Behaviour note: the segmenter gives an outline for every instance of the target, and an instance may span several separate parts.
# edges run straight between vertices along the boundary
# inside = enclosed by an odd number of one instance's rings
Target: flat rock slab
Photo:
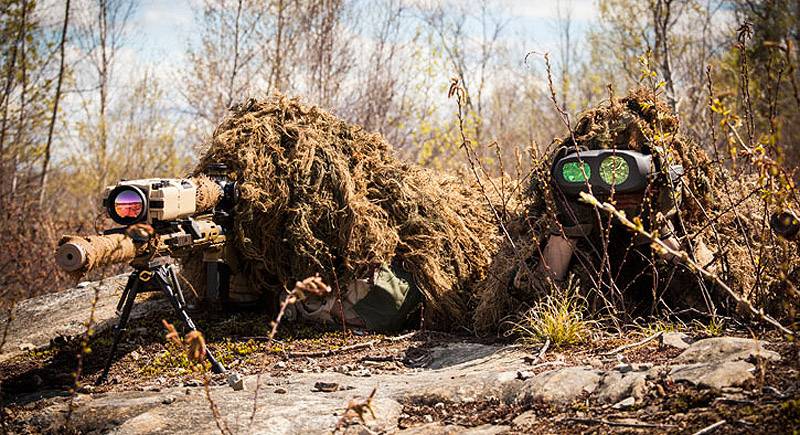
[[[159,391],[127,391],[77,395],[72,420],[77,431],[124,434],[157,433],[200,434],[220,433],[217,425],[227,426],[235,433],[302,434],[329,433],[335,429],[351,400],[366,397],[375,389],[376,393],[373,403],[376,418],[366,417],[367,426],[374,432],[395,432],[405,404],[465,403],[493,399],[509,404],[538,401],[560,404],[587,399],[596,403],[624,406],[645,397],[656,382],[669,378],[701,387],[721,389],[742,384],[753,378],[753,358],[780,359],[780,355],[763,347],[764,343],[747,339],[726,337],[705,339],[692,343],[680,336],[686,348],[675,360],[663,365],[625,364],[606,370],[584,366],[564,367],[537,373],[524,360],[530,354],[519,349],[468,342],[455,342],[422,351],[422,363],[398,372],[383,372],[364,377],[331,371],[319,373],[286,372],[278,376],[245,376],[242,380],[244,389],[237,391],[220,378],[222,385],[165,388]],[[46,346],[54,336],[82,334],[95,293],[98,297],[95,315],[101,329],[112,324],[123,277],[117,277],[77,289],[24,302],[18,305],[9,333],[9,351],[1,357],[6,360],[15,354],[15,346],[29,342],[36,346]],[[39,430],[62,428],[68,405],[68,398],[52,397],[36,403],[38,411],[23,422]],[[469,428],[433,422],[404,430],[400,433],[469,434],[492,434],[508,430],[508,426],[489,425]],[[166,302],[158,300],[137,305],[135,316]],[[536,415],[516,418],[514,427],[524,424],[535,428]],[[327,393],[315,387],[321,383],[346,386]]]
[[[604,372],[584,367],[567,367],[546,372],[526,380],[524,385],[517,397],[520,401],[537,400],[555,403],[568,403],[582,396],[587,396],[594,392],[603,378]]]
[[[682,366],[675,366],[671,368],[669,375],[674,381],[682,381],[703,387],[720,389],[732,386],[739,386],[750,380],[754,377],[752,373],[755,369],[755,365],[739,360],[737,361],[727,361],[707,363],[699,363]]]
[[[100,331],[113,326],[116,319],[116,307],[128,275],[120,275],[77,287],[63,292],[48,294],[20,302],[14,309],[5,346],[0,354],[0,361],[5,361],[19,355],[28,350],[46,348],[53,339],[60,336],[73,337],[84,333],[94,300],[97,295],[94,314],[95,330]],[[167,301],[158,299],[136,303],[130,317],[135,319],[158,307],[167,307]],[[0,324],[5,324],[7,317],[3,316]]]
[[[734,337],[716,337],[701,340],[692,344],[674,360],[679,363],[704,363],[730,361],[745,360],[758,357],[770,360],[780,360],[780,355],[775,352],[767,350],[763,348],[763,342],[757,340]]]
[[[643,397],[647,393],[650,382],[668,376],[677,381],[687,382],[703,387],[721,388],[740,384],[751,378],[754,367],[751,363],[740,360],[658,366],[649,368],[599,370],[587,367],[566,367],[541,373],[523,381],[515,373],[526,368],[523,352],[472,343],[459,343],[454,346],[433,348],[431,364],[439,369],[416,369],[403,373],[381,373],[366,378],[334,372],[312,373],[289,373],[286,377],[248,376],[244,378],[245,390],[237,391],[226,385],[209,387],[209,394],[221,418],[220,422],[236,433],[292,434],[297,433],[330,433],[336,427],[348,404],[354,398],[368,396],[373,389],[377,391],[373,402],[376,418],[366,417],[367,425],[371,431],[395,431],[405,403],[469,402],[494,398],[509,403],[538,400],[555,404],[587,399],[610,404]],[[219,433],[204,386],[170,388],[155,392],[132,391],[78,396],[73,419],[77,428],[83,431],[97,430],[120,434],[156,433],[207,434]],[[472,428],[433,423],[408,429],[401,433],[492,434],[505,430],[506,426],[484,426]],[[67,406],[67,399],[49,399],[50,404],[29,421],[34,427],[55,429],[61,427]],[[323,392],[314,386],[320,382],[342,385],[349,388],[331,392]],[[457,358],[447,356],[447,348],[453,348],[462,356]],[[474,359],[464,360],[465,351],[471,348]]]

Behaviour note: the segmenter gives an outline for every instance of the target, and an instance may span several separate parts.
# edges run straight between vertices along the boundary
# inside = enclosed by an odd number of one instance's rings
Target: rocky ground
[[[634,330],[624,337],[601,333],[593,342],[565,349],[530,347],[426,331],[412,332],[397,337],[318,330],[307,326],[283,325],[276,343],[267,342],[268,321],[256,314],[197,316],[210,346],[229,369],[229,374],[207,376],[192,369],[182,350],[166,342],[160,320],[173,318],[164,301],[154,297],[139,303],[107,385],[93,386],[110,346],[115,304],[122,284],[119,277],[21,303],[11,320],[0,361],[4,409],[2,426],[11,433],[220,433],[453,433],[476,434],[515,433],[797,433],[800,429],[800,347],[776,335],[727,330],[720,336],[708,337],[709,330]],[[71,394],[78,363],[75,356],[95,299],[96,331],[80,366],[85,383]]]

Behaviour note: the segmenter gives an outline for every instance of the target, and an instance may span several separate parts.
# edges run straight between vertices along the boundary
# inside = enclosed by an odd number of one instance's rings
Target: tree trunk
[[[69,19],[70,5],[71,0],[66,0],[65,9],[65,14],[60,43],[60,61],[52,114],[49,126],[44,158],[40,180],[40,194],[39,198],[40,210],[43,206],[46,192],[46,187],[49,165],[51,158],[51,150],[54,128],[56,123],[63,79],[65,68],[65,49]]]

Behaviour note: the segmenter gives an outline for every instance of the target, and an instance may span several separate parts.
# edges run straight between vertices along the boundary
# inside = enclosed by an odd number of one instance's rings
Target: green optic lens
[[[616,185],[624,183],[628,179],[630,171],[629,165],[624,158],[617,156],[610,156],[602,161],[600,165],[600,175],[603,181],[604,181],[610,185]]]
[[[562,175],[565,180],[572,183],[576,183],[585,182],[591,175],[591,171],[590,167],[587,163],[583,163],[583,169],[582,171],[579,162],[570,162],[564,164],[562,168]]]

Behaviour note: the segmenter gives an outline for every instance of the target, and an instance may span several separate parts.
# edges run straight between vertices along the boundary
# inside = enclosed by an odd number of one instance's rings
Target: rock
[[[623,363],[615,365],[613,369],[613,370],[617,371],[621,373],[625,373],[629,372],[633,370],[633,368],[631,364]]]
[[[78,388],[78,392],[86,394],[89,394],[93,392],[95,388],[94,385],[88,384],[84,385],[81,385],[79,389]]]
[[[605,374],[594,395],[600,403],[616,403],[630,396],[640,400],[644,398],[648,390],[647,385],[647,380],[649,372],[635,372],[621,373],[617,371],[610,371]]]
[[[183,386],[188,387],[197,387],[203,385],[201,381],[194,379],[188,379],[190,380],[186,380],[183,384]]]
[[[535,373],[531,371],[518,371],[517,374],[516,378],[520,380],[526,380],[535,376]]]
[[[126,274],[56,293],[50,293],[22,301],[16,305],[11,321],[8,325],[6,346],[0,357],[0,362],[9,360],[27,351],[21,348],[45,349],[55,337],[64,336],[69,337],[82,336],[86,331],[85,322],[89,317],[94,305],[95,331],[98,335],[116,325],[116,306],[120,296],[120,287],[125,285]],[[137,302],[131,314],[131,320],[136,320],[146,315],[172,309],[164,298]],[[98,298],[96,304],[93,304],[96,291]],[[5,323],[6,318],[3,314],[0,323]]]
[[[593,358],[589,361],[589,365],[593,368],[598,369],[602,369],[604,365],[603,361],[598,358]]]
[[[775,361],[780,360],[780,355],[775,352],[767,350],[762,347],[763,342],[751,339],[732,337],[718,337],[700,340],[694,343],[676,358],[674,362],[683,363],[703,363],[744,360],[748,360],[754,357],[761,357],[766,359]]]
[[[163,416],[153,412],[145,412],[128,420],[118,427],[112,432],[116,435],[134,435],[155,433],[161,431],[167,424],[167,416]]]
[[[496,346],[483,345],[474,343],[452,343],[445,347],[439,347],[431,349],[430,358],[425,367],[432,369],[438,369],[452,366],[464,363],[486,357],[496,352],[500,348]]]
[[[287,365],[285,361],[279,361],[274,364],[273,368],[278,369],[284,369],[288,366]]]
[[[628,397],[612,405],[612,408],[615,409],[620,410],[627,409],[635,405],[636,401],[634,397]]]
[[[722,361],[724,362],[702,363],[673,367],[669,374],[670,378],[674,381],[681,381],[688,382],[694,385],[719,389],[726,387],[740,385],[753,378],[752,372],[755,368],[753,365],[744,361]]]
[[[162,404],[167,405],[169,405],[175,402],[176,398],[173,396],[169,396],[162,400]]]
[[[568,367],[547,372],[525,381],[521,393],[520,399],[531,399],[557,403],[568,403],[586,393],[593,393],[602,379],[602,372],[584,367]]]
[[[36,345],[32,343],[28,342],[25,342],[21,344],[20,343],[19,348],[20,350],[25,352],[30,351],[32,351],[36,349]]]
[[[241,391],[245,389],[244,380],[239,373],[233,372],[228,375],[227,381],[228,385],[235,391]]]
[[[691,344],[691,340],[689,336],[681,332],[667,332],[662,334],[660,338],[660,343],[662,347],[670,347],[679,349],[683,350],[689,348]]]
[[[340,384],[333,382],[315,382],[313,391],[324,392],[334,392],[340,390]]]
[[[514,418],[512,422],[514,426],[526,426],[534,424],[538,419],[536,412],[537,411],[532,410],[526,411]]]

